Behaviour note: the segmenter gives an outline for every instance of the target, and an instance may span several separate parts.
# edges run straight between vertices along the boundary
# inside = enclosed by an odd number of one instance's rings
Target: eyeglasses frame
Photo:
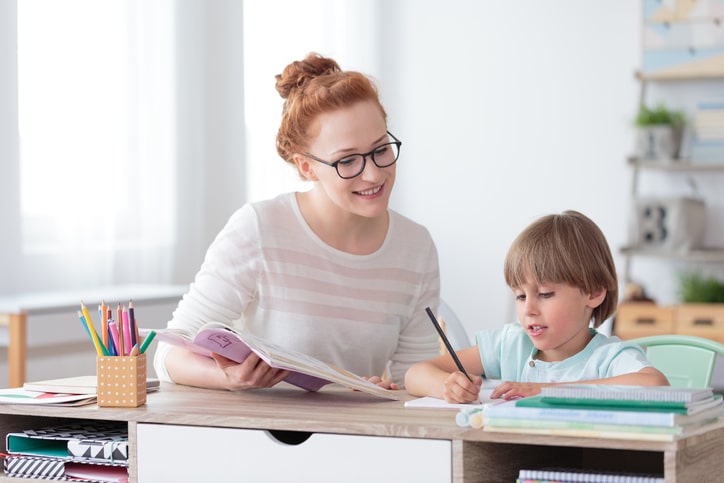
[[[373,163],[380,169],[390,167],[396,163],[402,143],[399,139],[394,136],[391,132],[387,131],[385,132],[394,139],[394,141],[378,145],[374,149],[367,153],[351,153],[333,162],[323,160],[307,152],[303,153],[303,155],[313,160],[334,168],[340,178],[345,179],[351,179],[355,178],[363,173],[366,167],[366,163],[367,157],[370,157]],[[339,163],[351,156],[358,156],[356,155],[363,156],[363,161],[362,168],[359,173],[353,176],[347,177],[341,175],[338,168]],[[376,162],[373,155],[375,151],[384,146],[391,145],[396,145],[398,151],[397,156],[391,164],[384,166],[379,166]]]

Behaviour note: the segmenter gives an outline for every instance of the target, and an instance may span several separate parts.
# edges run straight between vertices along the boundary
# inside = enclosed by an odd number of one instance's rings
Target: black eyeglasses
[[[375,165],[380,168],[388,167],[394,164],[398,160],[401,143],[397,138],[387,130],[387,134],[393,138],[394,142],[385,143],[376,147],[370,152],[363,154],[357,153],[348,155],[334,162],[329,162],[321,159],[309,153],[303,155],[316,161],[335,168],[339,176],[344,179],[351,179],[361,174],[365,169],[367,157],[370,157]]]

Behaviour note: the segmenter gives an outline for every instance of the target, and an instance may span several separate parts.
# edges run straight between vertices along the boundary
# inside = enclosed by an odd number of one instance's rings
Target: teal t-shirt
[[[511,323],[492,330],[482,330],[476,333],[476,339],[486,377],[490,379],[500,379],[505,381],[526,382],[570,382],[606,378],[638,371],[645,367],[651,366],[646,357],[644,350],[636,344],[625,342],[616,336],[608,337],[599,333],[594,329],[590,329],[594,337],[582,351],[563,361],[549,362],[533,359],[537,352],[533,343],[520,324]]]

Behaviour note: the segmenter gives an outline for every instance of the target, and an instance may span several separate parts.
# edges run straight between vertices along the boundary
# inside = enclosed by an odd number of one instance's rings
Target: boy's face
[[[564,283],[546,283],[527,283],[513,289],[518,319],[538,350],[538,358],[548,362],[564,360],[583,350],[591,338],[589,327],[593,309],[602,303],[606,294],[605,289],[589,295],[577,287]]]

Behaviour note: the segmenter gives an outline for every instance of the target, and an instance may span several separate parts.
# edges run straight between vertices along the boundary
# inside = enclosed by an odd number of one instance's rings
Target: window
[[[18,105],[20,149],[22,252],[28,254],[98,253],[107,256],[120,250],[141,250],[166,246],[173,243],[175,218],[174,181],[175,118],[173,1],[113,0],[31,0],[17,0],[18,51]]]

